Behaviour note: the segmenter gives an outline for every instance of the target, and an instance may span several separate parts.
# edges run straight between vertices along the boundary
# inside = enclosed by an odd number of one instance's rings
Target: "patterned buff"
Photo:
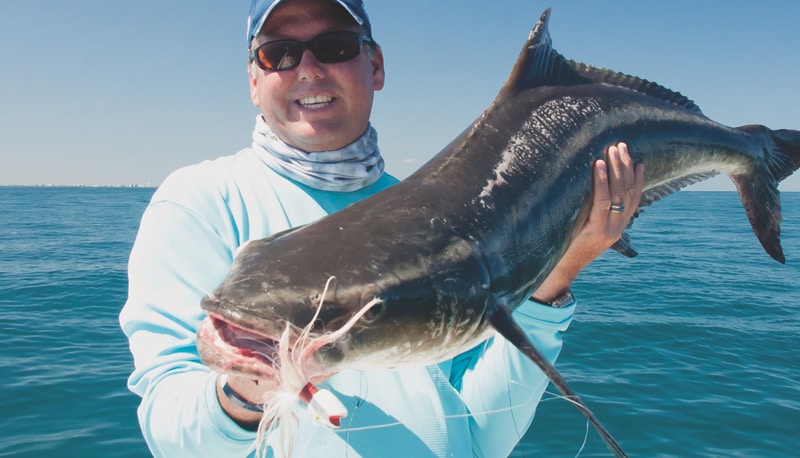
[[[270,167],[279,173],[303,184],[319,190],[344,192],[359,190],[373,184],[381,177],[385,165],[377,144],[377,131],[369,124],[366,133],[350,145],[338,150],[309,153],[286,144],[275,135],[259,114],[253,134],[253,148]]]

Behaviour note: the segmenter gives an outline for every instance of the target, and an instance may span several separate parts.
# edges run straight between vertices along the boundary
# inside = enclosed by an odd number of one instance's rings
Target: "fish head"
[[[209,316],[198,331],[198,347],[204,361],[215,370],[264,377],[274,376],[280,365],[301,366],[308,377],[326,375],[346,369],[384,369],[413,364],[431,364],[451,357],[474,345],[487,334],[486,308],[489,280],[481,260],[468,242],[451,237],[436,241],[415,241],[415,247],[426,247],[424,251],[404,245],[415,237],[409,237],[370,249],[373,245],[366,241],[361,250],[321,250],[313,256],[307,252],[309,246],[316,246],[312,230],[293,233],[278,239],[252,241],[240,250],[226,279],[213,293],[204,298],[201,305]]]

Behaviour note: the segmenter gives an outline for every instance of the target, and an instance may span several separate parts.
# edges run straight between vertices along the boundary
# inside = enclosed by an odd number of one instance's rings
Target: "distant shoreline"
[[[17,184],[8,184],[10,185],[0,184],[0,188],[127,188],[156,189],[158,186],[148,184],[144,185],[137,184],[121,185],[95,185],[73,184],[66,185],[52,184],[27,184],[23,185]]]

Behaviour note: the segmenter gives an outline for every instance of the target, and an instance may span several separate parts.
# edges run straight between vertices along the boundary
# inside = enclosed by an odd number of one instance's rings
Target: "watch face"
[[[574,302],[574,298],[570,290],[568,292],[560,296],[553,301],[549,305],[555,308],[560,308],[565,307],[570,305]]]

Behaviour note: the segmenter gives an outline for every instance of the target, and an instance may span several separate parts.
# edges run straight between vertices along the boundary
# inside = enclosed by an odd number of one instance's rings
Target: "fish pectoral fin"
[[[638,251],[634,248],[630,240],[629,234],[624,230],[619,240],[613,244],[610,248],[630,258],[632,258],[638,255]]]
[[[616,441],[567,383],[561,375],[550,362],[534,345],[522,329],[513,318],[508,307],[500,306],[490,315],[490,322],[497,332],[509,341],[542,370],[549,379],[567,399],[581,411],[597,430],[610,451],[618,458],[627,456]]]

